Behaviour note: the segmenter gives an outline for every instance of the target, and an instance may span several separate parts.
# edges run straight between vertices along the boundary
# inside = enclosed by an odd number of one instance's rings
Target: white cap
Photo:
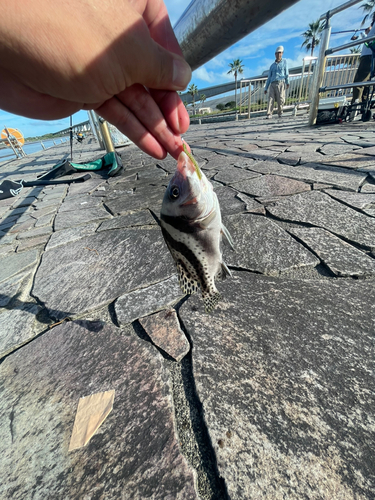
[[[284,47],[282,46],[278,46],[275,51],[275,53],[280,52],[284,53],[282,52],[284,52]]]

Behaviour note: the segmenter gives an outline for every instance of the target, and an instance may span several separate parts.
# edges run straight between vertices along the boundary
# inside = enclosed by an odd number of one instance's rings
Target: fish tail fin
[[[222,223],[221,230],[221,234],[222,234],[224,238],[230,246],[233,251],[235,251],[234,244],[233,240],[227,228]]]
[[[207,292],[202,292],[202,296],[205,307],[205,311],[208,313],[212,312],[215,308],[218,303],[221,299],[222,298],[220,293],[215,289]]]

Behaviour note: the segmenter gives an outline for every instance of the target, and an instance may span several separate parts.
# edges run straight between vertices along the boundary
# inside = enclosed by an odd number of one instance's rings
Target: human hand
[[[290,85],[288,83],[286,86],[286,89],[289,89]]]
[[[266,91],[265,89],[264,94],[267,94],[267,90]]]
[[[184,133],[190,124],[188,114],[176,91],[186,88],[191,76],[190,68],[184,60],[171,26],[163,0],[90,0],[86,2],[38,0],[32,1],[20,0],[16,3],[7,1],[3,7],[0,23],[0,78],[2,85],[0,107],[8,111],[32,118],[51,120],[66,117],[81,109],[93,109],[123,132],[145,152],[157,158],[164,158],[168,152],[177,158],[182,146],[180,134]]]

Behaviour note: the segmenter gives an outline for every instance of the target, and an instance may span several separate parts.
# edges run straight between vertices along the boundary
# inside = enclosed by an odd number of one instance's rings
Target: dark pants
[[[370,77],[371,67],[372,55],[366,55],[360,57],[360,62],[353,82],[360,82],[367,81]],[[353,87],[353,93],[352,102],[353,104],[357,98],[361,102],[362,98],[367,98],[368,92],[368,87]]]

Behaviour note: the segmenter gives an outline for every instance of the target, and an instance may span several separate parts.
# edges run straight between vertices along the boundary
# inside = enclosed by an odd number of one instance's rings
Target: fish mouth
[[[196,167],[189,157],[185,152],[181,152],[178,158],[177,169],[177,170],[185,179],[188,175],[190,176],[194,174],[195,173],[197,173],[199,179],[200,177],[201,179],[201,172],[198,165],[197,164],[198,169]]]

